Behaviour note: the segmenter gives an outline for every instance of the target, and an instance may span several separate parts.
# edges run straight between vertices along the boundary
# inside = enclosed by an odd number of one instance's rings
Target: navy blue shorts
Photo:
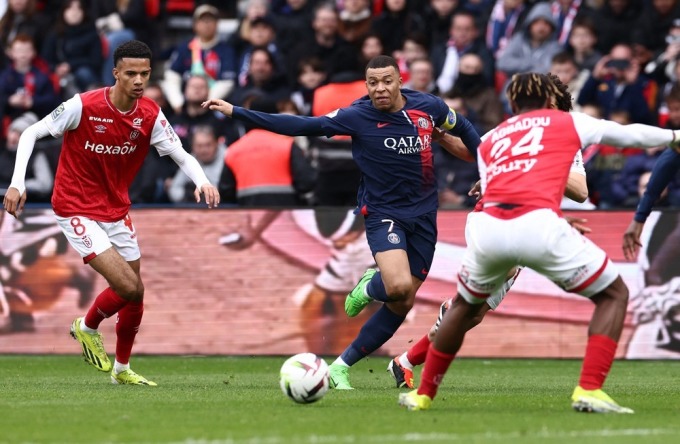
[[[433,261],[437,236],[436,210],[417,217],[399,220],[379,214],[370,214],[364,218],[368,243],[373,255],[377,253],[397,249],[406,250],[412,275],[424,281]]]

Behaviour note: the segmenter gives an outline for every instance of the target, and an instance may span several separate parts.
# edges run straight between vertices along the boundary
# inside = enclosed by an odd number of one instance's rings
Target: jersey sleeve
[[[573,161],[570,171],[570,172],[577,173],[581,175],[586,176],[586,172],[583,159],[582,153],[579,149],[576,154]]]
[[[349,107],[336,110],[324,116],[315,117],[281,114],[271,114],[263,112],[249,110],[235,106],[232,113],[232,118],[250,123],[262,128],[279,134],[291,136],[325,136],[330,137],[336,135],[353,135],[357,131],[352,129],[352,123],[358,122],[356,115]]]
[[[452,109],[439,97],[431,95],[430,94],[428,99],[434,108],[432,115],[433,120],[435,125],[448,131],[455,127],[457,122],[457,113]]]
[[[82,114],[82,102],[79,94],[75,94],[71,99],[63,102],[48,115],[43,118],[43,121],[46,125],[51,135],[56,138],[61,137],[66,131],[75,129],[79,125]]]
[[[674,132],[670,130],[642,124],[633,124],[623,125],[609,120],[601,119],[597,119],[580,112],[570,112],[573,121],[575,129],[581,141],[581,147],[599,143],[620,147],[634,147],[645,148],[668,145],[675,139]]]
[[[151,137],[150,144],[155,147],[160,156],[165,156],[178,149],[184,150],[181,142],[179,138],[161,110],[159,113],[153,127]]]
[[[323,116],[322,125],[326,131],[326,134],[330,136],[337,135],[344,135],[353,136],[356,132],[357,122],[361,119],[353,107],[337,109]]]

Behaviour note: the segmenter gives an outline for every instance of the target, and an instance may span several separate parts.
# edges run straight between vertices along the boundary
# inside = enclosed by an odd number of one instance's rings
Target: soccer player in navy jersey
[[[403,89],[398,65],[392,57],[381,55],[370,60],[365,70],[368,95],[356,100],[351,106],[333,111],[325,116],[313,117],[269,114],[247,110],[213,98],[202,105],[231,117],[280,134],[318,136],[350,135],[352,139],[352,153],[362,175],[358,196],[358,212],[364,215],[368,242],[380,271],[369,269],[345,300],[345,311],[351,317],[356,316],[374,299],[385,304],[365,323],[355,340],[330,367],[332,388],[352,389],[349,380],[349,367],[377,349],[392,337],[413,305],[416,292],[426,278],[432,262],[437,236],[436,213],[438,202],[431,143],[439,134],[435,128],[441,127],[460,138],[473,156],[481,140],[470,122],[447,106],[440,97]]]

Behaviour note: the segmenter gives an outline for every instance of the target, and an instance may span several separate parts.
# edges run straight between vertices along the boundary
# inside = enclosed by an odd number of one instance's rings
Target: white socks
[[[86,333],[91,334],[96,334],[98,330],[94,329],[90,328],[91,327],[86,326],[84,317],[82,317],[80,323],[80,330]]]
[[[330,365],[336,365],[334,364],[340,365],[345,367],[349,367],[349,365],[343,361],[341,357],[339,357]]]
[[[114,363],[114,372],[117,374],[130,369],[130,367],[129,363],[127,364],[122,364],[115,360]]]
[[[409,369],[413,369],[413,365],[410,362],[407,357],[407,352],[403,352],[398,358],[398,362],[403,366]]]

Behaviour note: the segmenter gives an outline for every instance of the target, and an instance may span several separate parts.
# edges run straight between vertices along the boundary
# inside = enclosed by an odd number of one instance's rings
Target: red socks
[[[425,362],[430,342],[428,335],[425,335],[407,351],[407,355],[406,356],[409,362],[414,366],[420,365]]]
[[[583,362],[579,384],[584,390],[596,390],[602,387],[609,372],[614,359],[617,346],[617,342],[605,335],[593,335],[589,337]]]
[[[424,394],[433,399],[436,395],[438,389],[448,368],[455,357],[455,354],[449,354],[441,352],[435,349],[432,343],[428,350],[424,368],[421,377],[421,382],[418,388],[418,394]]]
[[[118,318],[116,324],[117,343],[116,344],[116,361],[121,364],[128,364],[130,357],[134,341],[140,326],[143,314],[144,308],[143,302],[131,301],[118,312]]]
[[[124,299],[118,295],[109,287],[108,287],[99,294],[90,308],[85,317],[85,325],[90,328],[96,330],[104,319],[108,318],[121,310],[128,302],[126,299]]]

